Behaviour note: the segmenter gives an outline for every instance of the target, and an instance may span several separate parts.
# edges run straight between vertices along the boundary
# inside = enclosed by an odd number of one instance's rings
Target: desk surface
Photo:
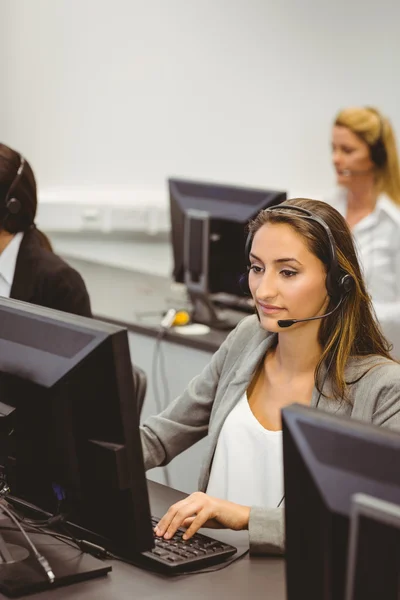
[[[100,264],[88,261],[65,257],[69,264],[78,270],[84,279],[91,298],[93,314],[97,317],[110,322],[125,326],[133,331],[156,337],[159,331],[159,326],[162,316],[168,308],[183,309],[189,308],[184,288],[164,277]],[[216,351],[230,331],[212,329],[208,334],[198,336],[178,334],[172,329],[167,332],[166,339],[172,342],[210,352]],[[226,311],[226,315],[236,324],[247,315],[233,311]]]
[[[107,576],[62,588],[57,588],[31,596],[32,600],[65,600],[72,597],[76,600],[130,600],[134,599],[175,600],[182,597],[191,600],[205,600],[203,598],[223,600],[227,599],[278,600],[285,600],[284,563],[283,559],[264,557],[251,558],[247,555],[223,569],[212,573],[181,576],[171,578],[146,571],[127,564],[114,561],[112,563],[112,572]],[[182,493],[153,482],[149,481],[149,491],[152,514],[161,516],[170,505],[185,495]],[[231,534],[229,541],[237,546],[242,543],[246,532],[221,532]],[[218,539],[218,533],[215,529],[211,534]]]

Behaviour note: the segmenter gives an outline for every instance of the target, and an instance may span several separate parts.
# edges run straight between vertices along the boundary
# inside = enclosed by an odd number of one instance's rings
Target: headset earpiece
[[[370,107],[366,107],[369,111],[375,115],[379,120],[379,128],[380,126],[379,134],[377,140],[373,144],[369,146],[370,152],[370,157],[372,161],[378,168],[382,168],[386,164],[387,160],[387,152],[384,141],[384,122],[383,118],[378,111]]]
[[[342,292],[342,296],[347,294],[352,290],[354,283],[353,277],[349,274],[344,274],[340,279],[338,285]]]
[[[377,141],[370,147],[370,156],[372,161],[378,168],[382,168],[386,164],[387,160],[387,152],[383,141],[382,134]]]
[[[19,213],[21,209],[21,205],[20,201],[16,198],[11,198],[11,199],[7,201],[6,206],[7,210],[10,214],[15,215]]]

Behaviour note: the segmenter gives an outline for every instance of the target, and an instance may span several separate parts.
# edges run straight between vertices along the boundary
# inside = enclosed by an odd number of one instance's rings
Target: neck
[[[371,212],[374,210],[378,197],[378,193],[374,179],[372,176],[358,180],[353,183],[348,189],[347,199],[348,203],[348,210],[360,212]]]
[[[318,333],[320,325],[320,321],[315,321],[302,324],[293,331],[282,332],[278,334],[278,342],[275,352],[275,358],[278,368],[284,372],[290,373],[290,377],[306,373],[314,372],[322,353],[321,347],[318,341]]]
[[[13,234],[5,230],[0,230],[0,252],[1,254],[4,250],[6,248],[13,238],[15,234]]]

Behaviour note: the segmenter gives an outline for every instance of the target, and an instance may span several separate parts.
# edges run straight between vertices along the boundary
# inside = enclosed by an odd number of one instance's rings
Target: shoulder
[[[351,391],[353,407],[353,411],[352,416],[362,420],[368,421],[377,426],[383,426],[400,431],[400,365],[393,361],[377,356],[371,356],[359,360],[359,364],[361,375],[359,381],[353,385]],[[361,374],[363,369],[364,375]]]
[[[365,393],[373,390],[375,394],[380,391],[382,393],[386,390],[390,389],[398,392],[400,401],[400,364],[395,361],[376,355],[371,355],[366,357],[355,357],[350,360],[346,368],[346,379],[349,384],[352,384]]]
[[[51,277],[53,281],[63,282],[67,285],[77,285],[79,286],[84,285],[81,275],[72,267],[60,257],[58,255],[44,249],[41,249],[41,268],[43,276],[47,278]]]

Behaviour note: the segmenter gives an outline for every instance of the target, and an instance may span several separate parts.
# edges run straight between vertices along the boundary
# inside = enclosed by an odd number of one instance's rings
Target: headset
[[[334,313],[342,304],[346,295],[351,291],[354,283],[353,277],[349,274],[343,272],[339,265],[336,249],[336,245],[331,231],[326,222],[319,216],[304,208],[287,204],[281,204],[264,209],[264,212],[272,212],[284,215],[286,211],[291,211],[297,213],[299,217],[313,221],[319,224],[326,232],[329,243],[329,259],[328,270],[326,278],[326,288],[329,296],[336,301],[336,306],[329,312],[323,315],[311,317],[303,319],[294,319],[278,320],[277,322],[280,327],[286,328],[298,322],[302,322],[320,319],[327,317]],[[245,246],[245,256],[247,263],[249,260],[249,256],[253,239],[253,234],[249,232]]]
[[[22,176],[25,164],[25,158],[20,154],[20,164],[15,177],[8,190],[5,200],[5,206],[7,211],[4,223],[10,215],[15,215],[19,213],[21,209],[21,203],[19,199],[13,196],[12,192],[17,186]]]
[[[378,117],[380,125],[380,129],[378,139],[371,145],[369,145],[370,151],[370,156],[372,161],[378,168],[382,168],[386,164],[387,160],[387,153],[383,137],[384,129],[384,125],[383,120],[380,114],[374,109],[367,107],[367,109]]]

